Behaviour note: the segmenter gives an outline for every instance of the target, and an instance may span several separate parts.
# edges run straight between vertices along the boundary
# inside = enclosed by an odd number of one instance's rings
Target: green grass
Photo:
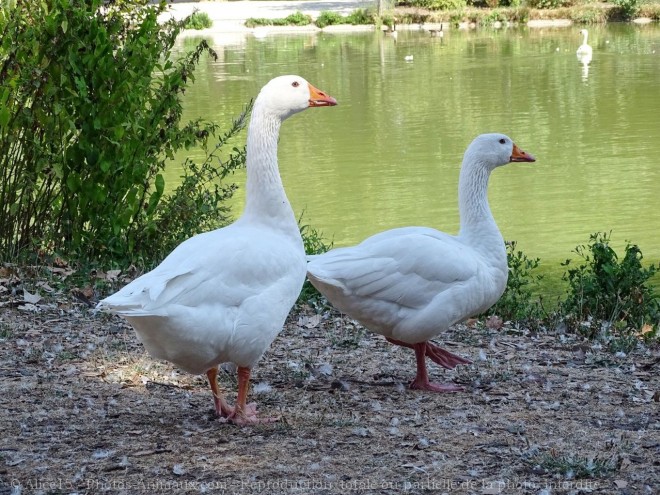
[[[598,478],[603,477],[613,472],[617,471],[617,465],[615,457],[604,458],[597,456],[592,458],[569,454],[570,455],[562,455],[556,452],[552,451],[551,452],[542,454],[533,459],[532,463],[550,474],[557,474],[570,479]]]

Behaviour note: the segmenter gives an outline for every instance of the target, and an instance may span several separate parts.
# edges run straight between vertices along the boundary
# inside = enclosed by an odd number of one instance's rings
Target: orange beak
[[[534,162],[536,161],[535,157],[528,153],[522,150],[514,143],[512,154],[510,158],[510,162]]]
[[[310,97],[309,102],[309,106],[312,107],[333,106],[337,105],[336,99],[330,96],[324,92],[309,84]]]

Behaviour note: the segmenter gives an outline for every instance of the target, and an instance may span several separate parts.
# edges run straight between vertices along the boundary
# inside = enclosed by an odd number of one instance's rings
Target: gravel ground
[[[392,345],[328,308],[296,308],[273,346],[254,370],[250,400],[256,401],[261,415],[282,417],[277,423],[242,428],[219,421],[213,414],[213,401],[204,377],[190,375],[148,356],[130,327],[121,318],[92,313],[82,301],[99,298],[90,288],[61,292],[53,281],[23,283],[16,271],[5,267],[0,275],[0,475],[0,494],[281,493],[330,494],[338,493],[557,494],[655,494],[660,484],[660,417],[658,413],[660,349],[639,348],[628,355],[608,353],[600,346],[554,329],[536,332],[510,324],[474,321],[454,327],[438,343],[475,362],[448,372],[429,365],[433,380],[462,384],[464,392],[438,395],[406,388],[414,373],[413,353]],[[220,376],[220,385],[233,403],[236,391],[235,373],[230,368]],[[112,277],[121,285],[116,273],[98,275]]]

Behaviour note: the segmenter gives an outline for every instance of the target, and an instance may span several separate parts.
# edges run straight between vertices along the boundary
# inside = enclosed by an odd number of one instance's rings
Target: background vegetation
[[[30,0],[7,5],[0,14],[0,261],[29,258],[41,253],[56,253],[102,263],[153,263],[184,238],[202,229],[227,223],[227,210],[221,205],[233,192],[232,186],[221,186],[218,181],[243,163],[243,150],[235,150],[225,162],[217,161],[217,148],[243,128],[245,114],[240,117],[208,154],[205,164],[186,163],[182,184],[172,193],[165,196],[165,182],[161,171],[178,150],[200,145],[206,149],[219,132],[217,124],[199,121],[181,123],[182,96],[187,86],[194,82],[194,70],[203,54],[216,56],[204,41],[183,57],[173,60],[171,49],[183,24],[172,21],[162,25],[156,22],[166,3],[152,5],[146,0],[123,2],[53,0],[49,2]]]
[[[641,16],[660,21],[660,2],[656,0],[612,0],[608,2],[597,2],[590,0],[396,0],[391,7],[384,10],[380,16],[376,13],[376,8],[358,9],[346,16],[333,11],[323,11],[316,20],[299,12],[286,18],[276,19],[253,18],[246,20],[246,27],[252,27],[270,25],[278,26],[289,25],[308,25],[313,24],[320,28],[337,24],[367,25],[371,24],[392,26],[393,23],[449,22],[456,24],[463,22],[473,22],[478,25],[487,26],[497,21],[526,22],[531,19],[569,19],[576,23],[585,24],[630,20]]]

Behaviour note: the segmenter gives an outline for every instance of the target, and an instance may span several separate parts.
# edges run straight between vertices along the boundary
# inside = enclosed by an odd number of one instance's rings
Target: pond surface
[[[647,261],[660,262],[660,26],[614,25],[591,27],[589,40],[594,52],[592,64],[586,70],[577,61],[575,52],[581,41],[577,28],[446,31],[444,38],[434,37],[423,31],[400,31],[397,41],[378,32],[343,34],[277,34],[258,39],[253,36],[209,39],[221,58],[201,64],[194,87],[185,97],[186,118],[202,117],[222,123],[229,122],[272,76],[290,73],[301,75],[339,100],[338,107],[310,109],[288,120],[282,127],[279,154],[281,174],[293,208],[337,246],[351,245],[378,231],[406,225],[424,225],[454,233],[458,230],[457,183],[463,151],[476,134],[501,131],[511,136],[522,149],[536,155],[537,163],[509,165],[495,171],[490,181],[489,197],[493,213],[506,240],[515,240],[528,257],[539,257],[544,268],[561,273],[560,261],[576,257],[572,250],[596,231],[610,231],[617,250],[628,240],[640,246]],[[243,189],[235,197],[235,215],[241,213]],[[192,48],[195,39],[183,40],[178,49]],[[174,165],[168,171],[169,180],[176,180],[178,173]]]

